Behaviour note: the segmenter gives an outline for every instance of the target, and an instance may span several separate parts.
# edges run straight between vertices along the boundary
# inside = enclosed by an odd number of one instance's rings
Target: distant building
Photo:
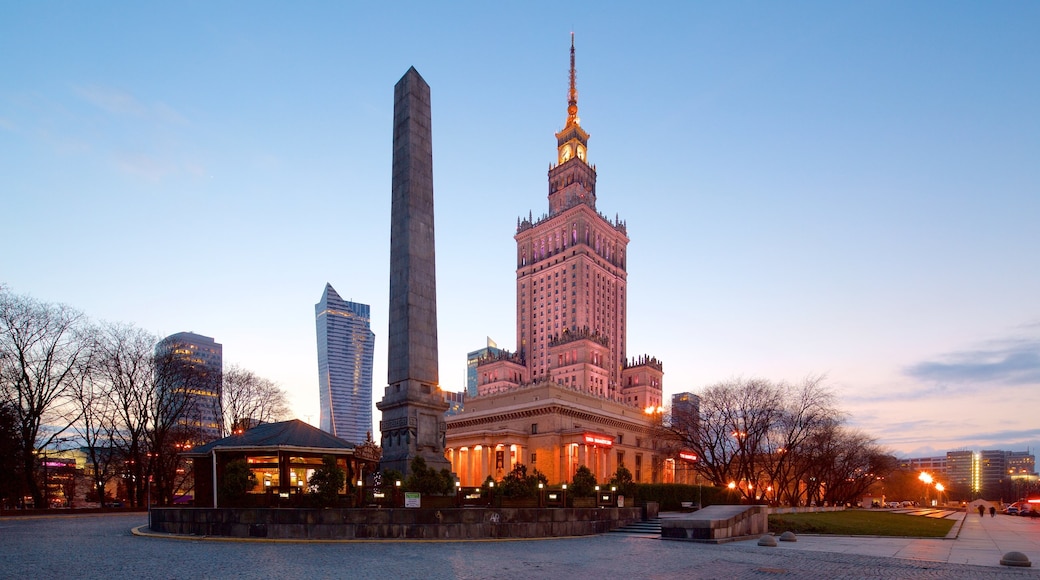
[[[700,411],[700,399],[698,395],[687,392],[673,394],[671,411],[673,420],[689,420],[695,424],[699,423]]]
[[[467,394],[465,391],[458,392],[448,391],[442,391],[445,401],[449,403],[449,408],[445,413],[446,416],[451,416],[459,414],[464,410],[464,406]]]
[[[157,344],[156,353],[158,360],[158,382],[167,382],[163,389],[173,395],[171,401],[164,406],[166,412],[174,414],[168,418],[192,433],[188,437],[203,442],[219,439],[223,434],[223,421],[221,400],[222,384],[222,346],[212,338],[189,332],[181,332],[166,337]]]
[[[700,397],[694,393],[685,392],[672,395],[670,419],[672,426],[683,425],[692,432],[696,433],[699,429],[700,421]],[[695,469],[697,462],[701,460],[692,450],[682,448],[672,460],[674,467],[674,479],[675,483],[696,484],[700,482],[699,477]]]
[[[980,498],[992,500],[1002,500],[1017,499],[1024,487],[1037,480],[1034,455],[1027,451],[985,450],[979,452],[968,450],[949,451],[944,457],[913,458],[900,460],[900,467],[910,471],[923,471],[939,477],[946,487],[946,491],[952,500],[970,500]]]
[[[478,350],[467,353],[467,375],[466,394],[472,397],[477,396],[478,390],[478,375],[477,368],[482,359],[493,357],[503,352],[492,339],[488,337],[486,346]]]
[[[373,423],[372,410],[373,401],[372,384],[373,361],[375,336],[370,327],[370,306],[343,300],[331,285],[327,283],[320,301],[315,307],[319,379],[320,429],[354,444],[360,444],[370,435]]]
[[[972,499],[976,498],[981,486],[978,476],[975,461],[975,453],[969,450],[960,450],[947,452],[947,470],[946,475],[949,481],[947,485],[947,493],[951,499]]]
[[[947,473],[947,467],[948,461],[947,456],[938,456],[934,457],[914,458],[900,460],[900,468],[911,471],[922,471],[934,475],[945,476]]]

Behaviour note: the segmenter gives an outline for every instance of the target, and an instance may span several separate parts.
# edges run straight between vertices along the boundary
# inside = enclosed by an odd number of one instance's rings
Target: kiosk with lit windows
[[[362,448],[298,420],[264,424],[196,448],[184,455],[192,459],[195,479],[195,505],[199,507],[218,507],[218,490],[228,463],[237,460],[245,460],[257,481],[249,494],[254,497],[252,503],[260,505],[283,505],[292,503],[293,498],[310,492],[308,481],[314,471],[321,467],[324,456],[332,456],[346,475],[345,482],[355,482],[378,470],[378,455],[356,451]],[[342,493],[347,491],[345,483]]]

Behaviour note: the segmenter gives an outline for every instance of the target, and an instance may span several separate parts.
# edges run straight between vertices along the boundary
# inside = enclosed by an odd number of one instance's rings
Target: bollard
[[[1016,551],[1012,551],[1007,553],[1000,559],[1000,565],[1019,567],[1031,567],[1031,562],[1025,554]]]

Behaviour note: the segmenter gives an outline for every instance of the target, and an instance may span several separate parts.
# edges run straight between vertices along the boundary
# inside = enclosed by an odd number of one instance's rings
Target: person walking
[[[985,513],[985,509],[983,505],[980,503],[977,507],[980,517],[983,517]]]
[[[995,517],[996,510],[994,506],[990,506],[989,511],[991,517]]]

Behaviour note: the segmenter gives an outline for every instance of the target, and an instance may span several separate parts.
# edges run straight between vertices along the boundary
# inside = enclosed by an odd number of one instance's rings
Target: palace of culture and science
[[[516,233],[517,347],[515,352],[500,351],[480,360],[477,367],[477,396],[466,400],[464,411],[447,419],[446,454],[463,486],[479,485],[489,476],[501,480],[518,462],[544,473],[552,484],[569,482],[579,465],[586,465],[603,482],[623,463],[639,482],[660,481],[666,459],[653,434],[662,404],[663,363],[646,355],[629,360],[626,350],[627,227],[623,221],[609,219],[596,210],[596,167],[588,162],[588,135],[579,122],[575,69],[575,54],[572,34],[567,114],[564,128],[557,133],[557,160],[548,171],[548,216],[518,220]]]

